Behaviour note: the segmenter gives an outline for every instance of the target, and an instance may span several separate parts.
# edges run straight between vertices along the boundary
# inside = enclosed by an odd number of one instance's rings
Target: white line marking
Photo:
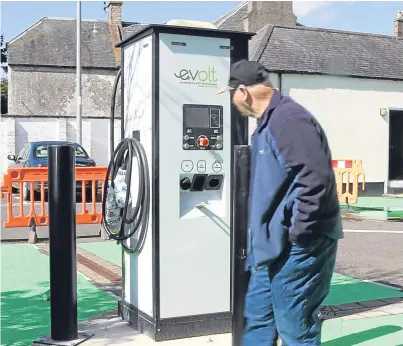
[[[342,230],[346,233],[380,233],[399,234],[403,234],[403,231],[399,231],[385,230],[354,230],[344,229],[346,230]]]

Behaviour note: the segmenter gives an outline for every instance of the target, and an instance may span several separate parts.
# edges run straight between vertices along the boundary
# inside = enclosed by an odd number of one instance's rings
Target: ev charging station
[[[253,34],[214,29],[168,25],[150,25],[119,44],[122,56],[121,82],[122,142],[130,137],[136,145],[130,151],[132,158],[127,191],[131,199],[127,208],[131,222],[126,222],[122,227],[123,260],[122,273],[122,299],[119,303],[119,314],[141,332],[158,341],[204,335],[231,332],[234,235],[233,149],[235,145],[248,145],[247,119],[232,105],[229,93],[216,94],[217,90],[228,83],[231,63],[248,58],[248,43]],[[140,201],[134,208],[136,195]]]

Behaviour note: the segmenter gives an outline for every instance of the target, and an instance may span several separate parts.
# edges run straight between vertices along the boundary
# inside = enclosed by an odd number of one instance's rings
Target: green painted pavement
[[[401,211],[400,209],[398,210],[390,208],[387,212],[387,218],[390,219],[399,219],[403,220],[403,208]]]
[[[337,319],[324,321],[322,333],[322,346],[351,346],[355,345],[366,346],[403,346],[403,314],[396,314],[396,315],[348,320]]]
[[[81,243],[77,246],[96,255],[97,256],[102,258],[117,266],[122,267],[122,246],[115,241],[104,241],[102,242],[97,242]]]
[[[358,213],[359,216],[365,219],[383,220],[392,219],[403,219],[403,198],[381,197],[359,197],[356,204],[350,204],[350,210],[354,213]],[[343,213],[350,213],[345,208],[346,204],[340,203]]]
[[[332,280],[331,292],[323,304],[327,306],[332,305],[339,305],[366,301],[389,298],[399,297],[403,297],[403,293],[396,289],[378,284],[369,282],[365,282],[343,275],[335,273]],[[115,241],[107,241],[103,242],[82,243],[78,246],[118,266],[121,266],[121,246],[117,245]]]
[[[323,305],[329,306],[330,305],[334,306],[338,305],[355,303],[359,302],[398,297],[403,297],[403,292],[391,287],[389,287],[375,283],[362,281],[340,274],[334,273],[331,286],[331,290]]]
[[[25,346],[30,344],[35,339],[50,333],[50,301],[43,301],[42,294],[49,290],[49,256],[40,253],[38,249],[29,245],[1,245],[1,345]],[[104,291],[97,288],[79,274],[77,278],[78,302],[78,317],[79,321],[88,319],[94,316],[116,308],[116,300]]]
[[[365,208],[379,209],[383,210],[383,208],[390,207],[402,207],[403,209],[403,198],[398,198],[378,197],[359,197],[357,203],[355,204],[350,204],[350,207]],[[345,204],[341,203],[341,206],[345,206]]]
[[[42,254],[34,247],[27,245],[7,245],[1,247],[1,289],[2,293],[1,310],[1,345],[28,345],[37,337],[49,334],[50,330],[50,303],[42,299],[42,294],[49,289],[49,257]],[[383,317],[369,318],[348,321],[339,319],[325,321],[323,329],[323,346],[346,346],[359,344],[371,346],[388,345],[403,346],[403,314]],[[402,297],[403,293],[391,288],[372,283],[364,282],[339,274],[334,274],[331,291],[324,305],[337,305],[383,298]],[[116,300],[103,291],[98,289],[90,283],[82,276],[78,274],[78,317],[80,321],[110,310],[116,307]],[[114,241],[79,244],[79,246],[117,265],[121,265],[121,249]]]
[[[403,198],[381,197],[359,197],[357,203],[354,204],[350,204],[350,211],[345,210],[346,205],[342,202],[340,205],[344,213],[348,213],[351,212],[356,213],[361,217],[365,219],[382,220],[403,219]]]

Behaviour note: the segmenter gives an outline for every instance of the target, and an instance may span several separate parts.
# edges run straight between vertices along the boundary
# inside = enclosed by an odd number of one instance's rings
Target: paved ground
[[[43,295],[49,293],[49,258],[32,245],[1,245],[1,345],[25,346],[30,345],[33,340],[42,335],[49,333],[50,317],[50,302],[43,299]],[[78,321],[84,321],[97,315],[101,312],[105,313],[116,308],[116,298],[97,287],[86,279],[84,275],[79,274],[77,278],[78,304]]]
[[[358,280],[353,278],[354,266],[352,271],[347,269],[342,272],[340,262],[346,258],[344,253],[340,250],[339,254],[338,263],[332,282],[332,291],[324,303],[325,306],[330,306],[382,299],[388,297],[403,297],[403,293],[396,289],[387,287],[369,282]],[[107,241],[103,242],[91,242],[78,244],[78,253],[88,258],[94,262],[99,262],[101,258],[103,263],[109,263],[109,268],[118,275],[121,275],[120,267],[122,266],[121,253],[121,247],[113,241]],[[369,277],[363,277],[362,280],[375,281],[369,280]],[[43,247],[47,247],[47,245],[40,245]],[[377,277],[383,278],[381,274]]]
[[[323,345],[329,346],[366,345],[400,345],[403,335],[402,319],[403,315],[403,292],[396,289],[354,279],[345,275],[334,274],[331,293],[324,304],[323,317],[325,319],[323,331]],[[27,341],[49,333],[49,304],[41,299],[41,295],[48,290],[48,274],[46,269],[48,248],[48,244],[38,244],[34,246],[24,245],[2,245],[3,262],[2,269],[2,319],[3,337],[20,340],[5,345],[28,345]],[[103,242],[79,243],[77,248],[78,270],[90,281],[86,283],[87,294],[83,288],[83,278],[79,275],[79,318],[82,320],[98,314],[104,308],[111,310],[105,315],[89,322],[82,322],[80,331],[93,331],[96,335],[82,345],[126,345],[130,344],[149,345],[153,344],[151,340],[139,334],[119,318],[114,310],[117,300],[110,301],[111,297],[120,295],[121,285],[121,249],[112,240]],[[172,341],[163,343],[169,345],[200,345],[212,342],[216,345],[231,346],[231,335],[225,334],[206,337]],[[350,256],[342,245],[339,255],[341,259]],[[95,288],[101,288],[111,294],[110,296],[101,296]],[[356,236],[356,233],[347,233],[346,244],[357,241],[348,239],[350,235]],[[22,276],[16,276],[14,272],[24,272]],[[30,329],[33,320],[36,328]],[[401,256],[396,258],[396,262],[401,261]],[[18,336],[12,330],[18,331]]]
[[[351,207],[347,210],[345,205],[342,203],[342,209],[343,213],[352,213],[356,217],[367,219],[373,219],[384,220],[393,218],[403,220],[403,199],[402,195],[393,195],[393,197],[360,197],[357,203],[350,206]]]
[[[377,233],[346,233],[344,240],[340,242],[340,245],[336,268],[337,272],[345,274],[364,280],[376,281],[403,288],[403,233],[397,234],[392,234],[385,232]],[[403,231],[403,224],[401,224],[401,230]]]
[[[331,346],[345,346],[359,344],[372,346],[387,345],[398,345],[403,336],[403,293],[398,290],[369,282],[364,282],[339,274],[335,274],[333,279],[331,292],[322,309],[322,316],[324,320],[322,345]],[[79,257],[85,257],[88,263],[100,263],[107,271],[96,273],[97,267],[88,268],[79,263],[79,270],[85,273],[87,277],[96,282],[97,286],[113,292],[119,295],[120,282],[112,277],[121,275],[120,247],[111,241],[106,242],[86,243],[79,244],[78,249]],[[83,345],[127,345],[131,344],[146,345],[151,345],[155,344],[152,340],[140,334],[120,319],[115,310],[93,320],[80,324],[80,331],[96,334]],[[162,344],[174,346],[201,345],[214,342],[217,346],[231,346],[231,338],[230,334],[223,334],[196,338],[163,342]],[[47,245],[41,243],[40,248],[46,251]]]
[[[353,208],[375,208],[398,207],[403,207],[403,200],[402,195],[394,195],[394,197],[370,196],[366,197],[366,196],[359,197],[357,203],[355,204],[351,204],[352,209]],[[340,205],[344,206],[344,204]]]
[[[356,315],[325,321],[323,327],[322,346],[351,346],[355,345],[370,346],[402,346],[403,334],[403,314],[396,313],[379,315],[379,310],[373,309],[372,314],[380,317],[367,317]],[[231,346],[231,334],[213,335],[202,337],[155,343],[150,339],[143,335],[139,334],[115,315],[112,313],[87,322],[80,324],[80,331],[96,334],[82,345],[85,346],[105,346],[114,345],[118,346],[129,345],[140,345],[144,346],[153,345],[182,346],[199,346],[209,344],[217,346]],[[403,307],[396,307],[396,304],[393,309],[403,311]]]
[[[325,302],[323,312],[324,324],[322,345],[330,346],[367,345],[403,346],[403,233],[403,223],[368,220],[358,220],[352,215],[349,220],[344,220],[345,238],[341,241],[331,293]],[[121,292],[121,251],[114,241],[103,241],[99,238],[89,238],[99,234],[100,225],[78,225],[77,230],[78,241],[77,252],[77,268],[80,273],[78,281],[79,291],[79,319],[83,321],[80,329],[86,331],[93,331],[96,336],[82,345],[122,345],[129,344],[152,345],[151,340],[139,334],[116,316],[116,311],[110,311],[105,315],[89,322],[84,321],[100,313],[103,307],[107,311],[116,308],[116,300]],[[42,300],[42,296],[49,288],[47,267],[48,263],[48,245],[44,242],[35,246],[21,245],[2,245],[2,345],[26,345],[36,337],[47,334],[49,330],[49,302]],[[200,345],[212,342],[216,345],[231,346],[231,335],[213,335],[213,336],[168,342],[163,343],[169,345]],[[28,239],[28,229],[5,229],[1,227],[2,240]],[[46,227],[38,228],[38,238],[48,238],[48,232]],[[5,217],[5,207],[1,206],[1,219]],[[24,202],[24,209],[29,210],[30,202]],[[36,256],[32,252],[26,248],[36,250]],[[106,290],[110,295],[101,295]],[[388,286],[373,284],[379,282]],[[78,211],[83,206],[78,203]],[[14,197],[16,204],[19,199]],[[14,342],[6,340],[20,340]],[[21,272],[25,274],[14,275]],[[39,249],[41,254],[38,258]]]
[[[1,240],[4,241],[21,240],[28,239],[29,235],[29,227],[21,228],[5,228],[3,225],[4,220],[6,220],[7,212],[5,203],[5,199],[1,199],[0,212],[1,228]],[[101,225],[77,225],[76,230],[77,237],[88,237],[99,236]],[[49,236],[49,232],[48,227],[37,227],[37,234],[39,239],[48,238]],[[13,195],[13,215],[19,215],[19,210],[20,200],[19,196]],[[23,201],[24,215],[28,214],[32,203],[28,201]],[[36,201],[34,205],[36,212],[40,214],[40,202]],[[77,203],[77,213],[82,213],[82,203]],[[101,210],[101,203],[96,203],[96,210]],[[86,208],[91,210],[91,203]],[[47,203],[45,203],[45,209],[47,212]]]
[[[363,219],[365,220],[344,221],[344,225],[346,229],[374,230],[403,231],[403,222],[392,222],[369,220]],[[29,228],[4,228],[3,221],[6,220],[6,212],[5,199],[0,200],[1,239],[10,241],[13,240],[21,240],[28,239],[29,233]],[[98,236],[100,231],[100,225],[77,225],[76,231],[77,233],[77,237],[85,237]],[[38,239],[48,238],[48,227],[37,227]],[[20,201],[19,196],[13,194],[13,213],[18,215]],[[24,209],[24,213],[28,213],[32,202],[23,202]],[[40,212],[40,203],[35,201],[34,205],[37,212]],[[77,202],[77,213],[82,212],[82,204]],[[101,203],[96,203],[96,209],[101,211]],[[91,208],[91,205],[87,206],[87,208]],[[45,205],[47,211],[47,202]],[[354,215],[349,218],[355,218]]]
[[[403,287],[403,251],[403,222],[389,222],[378,220],[356,220],[352,221],[344,220],[344,227],[346,230],[345,238],[340,244],[337,268],[338,272],[358,278],[362,279],[382,282]],[[1,237],[2,241],[13,240],[21,240],[28,239],[29,232],[29,228],[7,228],[1,227]],[[100,233],[100,225],[77,225],[77,235],[79,242],[87,241],[94,241],[90,237],[98,237]],[[38,239],[44,239],[48,238],[48,227],[37,227]],[[6,210],[4,204],[1,207],[1,219],[4,220],[6,216]],[[13,202],[16,206],[20,203],[18,196],[14,195]],[[30,202],[24,202],[24,209],[27,213],[30,206]],[[82,208],[82,204],[78,202],[77,207],[79,213]],[[39,208],[39,202],[35,202],[35,208]],[[15,207],[14,213],[18,213],[18,207]],[[100,204],[97,202],[97,209],[100,210]]]

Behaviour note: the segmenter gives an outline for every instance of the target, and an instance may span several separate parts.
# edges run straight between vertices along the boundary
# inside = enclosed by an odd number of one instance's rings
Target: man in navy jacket
[[[316,311],[328,294],[335,263],[338,241],[343,238],[342,226],[334,173],[332,169],[331,154],[325,133],[314,117],[302,106],[290,98],[273,89],[267,69],[259,63],[250,61],[240,61],[231,66],[229,85],[218,92],[230,91],[233,103],[243,115],[256,118],[257,127],[251,138],[251,166],[247,268],[251,273],[245,304],[246,327],[243,338],[243,346],[273,346],[280,335],[284,346],[320,345],[321,327]]]

